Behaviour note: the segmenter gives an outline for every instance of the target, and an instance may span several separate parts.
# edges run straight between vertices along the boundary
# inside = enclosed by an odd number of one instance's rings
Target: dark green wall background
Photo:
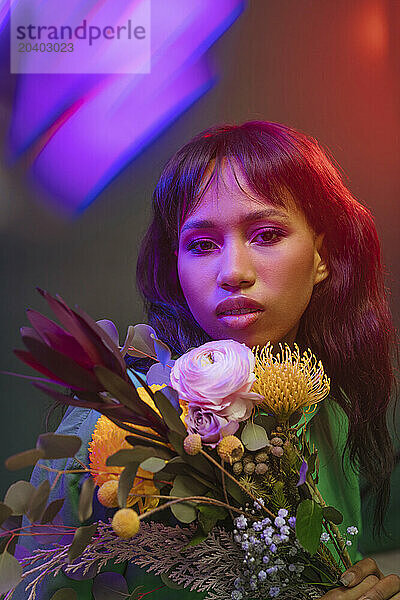
[[[3,159],[0,166],[1,298],[1,322],[0,369],[29,373],[12,353],[12,348],[19,347],[19,326],[28,325],[24,309],[31,307],[50,315],[45,302],[35,290],[35,285],[62,295],[68,303],[81,305],[94,319],[109,318],[115,322],[123,338],[128,325],[144,321],[144,315],[136,292],[134,277],[138,245],[148,222],[151,195],[163,164],[184,143],[199,131],[215,123],[263,119],[286,123],[315,136],[324,146],[328,146],[347,174],[349,188],[374,214],[382,245],[395,321],[399,324],[399,177],[399,47],[394,34],[400,23],[398,2],[355,0],[351,2],[322,0],[253,0],[239,19],[208,52],[220,75],[219,83],[183,115],[130,165],[121,174],[79,218],[66,222],[48,207],[52,201],[26,180],[23,161],[12,167],[6,164],[6,143],[16,77],[8,75],[0,82],[0,121],[3,143]],[[0,445],[2,458],[33,446],[39,433],[44,431],[44,418],[50,402],[26,381],[2,375],[0,379],[2,411]],[[385,22],[383,52],[376,56],[369,45],[364,13],[373,7]],[[399,515],[393,500],[388,523],[394,539],[382,547],[400,547]],[[13,481],[30,473],[9,473],[1,466],[2,495]],[[394,478],[395,494],[400,489],[400,474],[398,468]],[[365,540],[365,550],[377,549],[376,543]]]

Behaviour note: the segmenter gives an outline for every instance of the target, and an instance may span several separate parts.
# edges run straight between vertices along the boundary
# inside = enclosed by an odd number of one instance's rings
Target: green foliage
[[[13,511],[11,508],[4,503],[0,502],[0,526],[12,515]]]
[[[79,498],[78,513],[78,517],[81,523],[87,520],[91,517],[93,511],[93,497],[95,489],[95,483],[93,478],[89,475],[84,481],[82,485]]]
[[[302,547],[312,555],[313,555],[317,552],[320,542],[320,538],[322,531],[322,523],[323,515],[321,506],[313,500],[307,499],[301,502],[298,507],[296,517],[296,535],[298,540]]]
[[[260,411],[255,417],[254,419],[254,423],[263,427],[266,431],[269,436],[271,432],[276,426],[277,422],[275,417],[267,414]]]
[[[68,552],[68,556],[69,562],[73,562],[77,558],[80,556],[90,542],[97,529],[97,523],[87,526],[83,526],[77,529],[75,533],[74,537]]]
[[[215,474],[212,466],[206,458],[200,454],[193,456],[188,455],[184,449],[183,445],[183,441],[187,434],[182,435],[174,431],[168,431],[168,439],[171,444],[179,455],[191,468],[196,470],[203,475],[210,479],[210,487],[212,487],[215,480]]]
[[[95,577],[92,589],[92,594],[95,600],[123,600],[129,597],[129,592],[127,582],[124,576],[121,574],[113,572],[102,572]]]
[[[64,503],[65,499],[63,498],[59,498],[49,503],[49,504],[44,512],[44,513],[41,520],[41,524],[45,524],[51,522],[55,517],[61,509]]]
[[[248,421],[242,431],[241,436],[241,440],[246,448],[250,451],[256,451],[266,447],[268,443],[268,437],[266,431],[262,426],[252,423]]]
[[[162,573],[160,576],[160,577],[163,582],[168,588],[175,589],[184,589],[184,587],[185,586],[174,583],[167,574],[168,573]]]
[[[162,470],[166,464],[166,460],[156,457],[150,457],[146,459],[141,463],[140,464],[140,468],[141,468],[147,471],[154,473],[158,472]]]
[[[78,600],[78,598],[77,594],[75,590],[71,588],[64,588],[57,590],[52,596],[50,600]]]
[[[143,358],[143,356],[148,355],[153,356],[151,357],[156,358],[156,354],[154,346],[154,338],[151,337],[151,335],[156,336],[155,330],[150,326],[146,324],[136,324],[133,329],[134,333],[133,339],[131,341],[130,346],[135,348],[137,350],[129,350],[128,353],[131,356],[139,357]]]
[[[20,480],[10,486],[8,490],[4,499],[4,503],[12,509],[12,515],[21,515],[25,514],[28,508],[32,495],[35,491],[34,486],[30,483],[26,481]]]
[[[181,475],[177,475],[175,478],[173,487],[171,489],[170,494],[171,496],[186,497],[203,495],[207,488],[196,480],[189,476]],[[187,502],[183,502],[177,503],[171,506],[171,511],[178,520],[184,523],[189,523],[194,521],[197,517],[197,511],[195,507],[196,503],[191,501]]]
[[[81,447],[82,441],[78,436],[72,435],[65,435],[50,433],[44,433],[39,436],[37,440],[37,449],[42,450],[46,459],[52,459],[67,458],[75,456],[75,455]]]
[[[331,506],[327,506],[322,508],[323,516],[325,519],[335,524],[336,525],[340,525],[343,521],[343,517],[342,513],[333,507]]]
[[[125,507],[129,493],[132,488],[139,464],[138,462],[130,462],[125,468],[122,472],[119,479],[117,497],[118,495],[118,502],[120,507]]]
[[[279,510],[280,508],[284,508],[289,509],[290,505],[286,496],[285,491],[285,486],[283,481],[278,480],[273,484],[271,492],[271,503],[274,510]]]
[[[0,556],[0,593],[4,593],[8,592],[11,588],[15,587],[21,580],[22,571],[22,567],[19,563],[18,560],[6,551],[4,551]]]
[[[8,470],[16,470],[28,467],[29,466],[35,465],[38,460],[44,458],[45,454],[43,450],[37,448],[24,451],[16,454],[6,459],[5,465]]]
[[[150,457],[156,457],[168,460],[173,454],[166,448],[161,447],[145,446],[136,445],[133,449],[122,449],[107,458],[106,465],[109,466],[126,466],[130,463],[134,462],[139,464]]]
[[[180,418],[178,413],[168,398],[164,395],[162,390],[159,390],[154,393],[154,402],[161,414],[169,430],[173,431],[181,435],[186,436],[186,428],[184,424]]]
[[[36,488],[30,500],[26,514],[29,519],[32,523],[36,521],[41,519],[45,511],[50,492],[50,485],[48,480],[44,480],[37,489]]]
[[[205,534],[208,534],[219,520],[224,520],[228,515],[228,511],[222,506],[203,504],[198,505],[198,519],[201,526]]]

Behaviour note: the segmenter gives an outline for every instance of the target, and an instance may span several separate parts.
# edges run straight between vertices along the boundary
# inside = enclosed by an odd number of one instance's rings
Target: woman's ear
[[[325,249],[323,243],[324,233],[322,233],[317,236],[315,240],[314,259],[315,274],[314,279],[314,285],[319,283],[326,278],[329,274],[329,270],[327,266],[326,256]]]

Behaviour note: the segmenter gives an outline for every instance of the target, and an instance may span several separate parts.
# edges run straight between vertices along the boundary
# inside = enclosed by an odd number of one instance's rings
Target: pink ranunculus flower
[[[255,357],[251,350],[245,345],[233,340],[215,340],[204,344],[187,352],[176,360],[170,374],[171,385],[178,393],[180,398],[201,408],[205,411],[211,411],[224,418],[228,421],[243,421],[249,417],[255,404],[262,400],[263,396],[250,392],[255,376],[253,372],[255,364]]]

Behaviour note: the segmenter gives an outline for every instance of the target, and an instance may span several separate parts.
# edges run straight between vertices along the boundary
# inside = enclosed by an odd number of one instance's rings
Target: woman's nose
[[[237,243],[233,243],[226,246],[221,252],[220,257],[219,271],[217,277],[217,283],[219,287],[226,288],[235,288],[248,287],[254,284],[256,279],[256,272],[250,254],[249,249],[243,244]]]

